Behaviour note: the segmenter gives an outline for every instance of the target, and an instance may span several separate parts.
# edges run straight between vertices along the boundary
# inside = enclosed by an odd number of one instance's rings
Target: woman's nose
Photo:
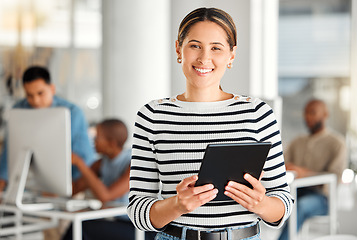
[[[205,64],[209,63],[211,60],[211,56],[209,52],[210,51],[205,50],[202,50],[198,57],[197,61],[204,65]]]

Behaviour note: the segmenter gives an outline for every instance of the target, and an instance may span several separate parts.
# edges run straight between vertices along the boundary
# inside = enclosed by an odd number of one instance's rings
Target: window
[[[40,65],[47,66],[51,73],[53,82],[56,86],[57,94],[79,105],[84,111],[88,120],[92,122],[101,118],[101,41],[101,0],[50,0],[46,1],[32,0],[13,1],[9,0],[0,0],[0,110],[0,129],[2,129],[2,112],[12,106],[14,102],[24,96],[22,88],[21,77],[25,68],[30,65]],[[3,129],[0,134],[0,140],[3,133]]]
[[[279,78],[279,94],[283,99],[282,135],[285,146],[296,136],[306,131],[303,119],[303,109],[306,102],[312,98],[319,98],[325,101],[329,107],[330,115],[328,121],[329,126],[346,136],[348,129],[349,100],[350,72],[350,12],[351,0],[305,0],[299,1],[281,0],[279,16],[279,62],[278,66]]]

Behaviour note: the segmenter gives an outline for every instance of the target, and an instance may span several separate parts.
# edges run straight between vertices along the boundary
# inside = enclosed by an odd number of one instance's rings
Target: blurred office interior
[[[351,216],[357,212],[356,184],[357,158],[357,109],[354,105],[357,101],[357,0],[160,0],[0,0],[0,143],[5,133],[6,110],[17,100],[24,96],[21,84],[21,74],[27,66],[36,64],[48,66],[57,89],[57,94],[77,104],[83,109],[90,124],[94,124],[105,117],[115,116],[124,119],[131,132],[137,110],[149,100],[166,97],[183,92],[185,87],[185,79],[176,60],[174,45],[180,20],[191,10],[203,6],[221,8],[232,15],[238,30],[238,45],[237,56],[232,70],[227,71],[221,86],[228,91],[262,98],[272,105],[281,127],[282,138],[284,147],[296,136],[305,132],[302,109],[309,98],[319,98],[327,102],[330,112],[328,125],[345,136],[348,147],[348,170],[340,191],[339,204],[340,232],[357,235],[357,230],[351,226]]]

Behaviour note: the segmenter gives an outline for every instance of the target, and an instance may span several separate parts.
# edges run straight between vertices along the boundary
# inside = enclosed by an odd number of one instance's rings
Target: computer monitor
[[[68,109],[64,108],[48,108],[44,109],[13,109],[8,112],[8,163],[9,183],[5,197],[5,202],[14,204],[21,209],[30,210],[35,210],[52,208],[54,204],[27,204],[23,202],[23,195],[25,188],[27,189],[50,193],[60,196],[71,196],[72,192],[71,159],[71,142],[70,119],[70,113]]]

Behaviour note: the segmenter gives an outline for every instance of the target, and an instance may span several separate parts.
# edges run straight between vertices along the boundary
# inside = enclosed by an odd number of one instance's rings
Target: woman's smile
[[[193,66],[193,69],[199,73],[199,75],[206,75],[214,71],[214,69],[212,68],[205,68],[197,67]]]

